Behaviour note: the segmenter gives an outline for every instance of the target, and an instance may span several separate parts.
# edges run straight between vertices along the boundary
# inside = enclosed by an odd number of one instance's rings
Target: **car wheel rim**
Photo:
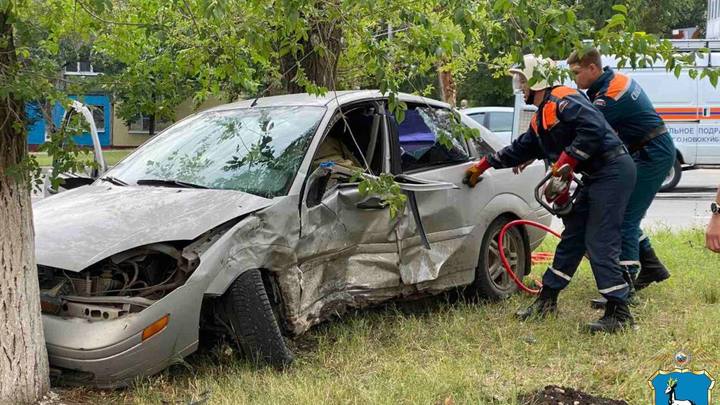
[[[662,184],[662,187],[664,187],[671,183],[671,182],[675,175],[675,169],[673,166],[668,173]]]
[[[496,288],[500,290],[508,290],[514,287],[514,282],[507,273],[500,258],[498,240],[499,232],[493,234],[489,244],[488,259],[488,270],[489,278]],[[513,231],[509,231],[504,235],[503,244],[503,250],[512,270],[517,274],[521,270],[522,262],[521,242],[518,234]]]

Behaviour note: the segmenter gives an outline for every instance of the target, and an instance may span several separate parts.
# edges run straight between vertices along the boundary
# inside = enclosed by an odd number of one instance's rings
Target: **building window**
[[[143,115],[143,116],[135,120],[130,122],[129,129],[129,133],[141,133],[146,134],[150,132],[151,117]],[[154,132],[156,133],[166,128],[172,124],[171,122],[162,120],[155,120],[155,125]]]
[[[94,66],[88,61],[74,61],[66,64],[64,70],[65,74],[70,75],[79,75],[92,76],[97,75],[100,73],[94,70]]]

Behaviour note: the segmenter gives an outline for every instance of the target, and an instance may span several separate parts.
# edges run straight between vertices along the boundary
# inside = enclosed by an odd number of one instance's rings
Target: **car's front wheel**
[[[232,336],[246,357],[257,364],[267,364],[281,368],[290,364],[294,358],[288,348],[282,335],[276,315],[268,296],[260,270],[249,270],[240,275],[229,288],[222,298],[221,306],[222,310],[222,317],[232,331]]]
[[[493,300],[505,299],[519,288],[507,273],[501,261],[498,240],[502,228],[512,220],[505,217],[499,217],[492,222],[486,231],[482,241],[478,263],[475,273],[475,280],[472,285],[472,290],[478,297]],[[521,278],[530,271],[530,249],[528,239],[520,227],[514,227],[507,230],[503,240],[503,250],[513,272]]]

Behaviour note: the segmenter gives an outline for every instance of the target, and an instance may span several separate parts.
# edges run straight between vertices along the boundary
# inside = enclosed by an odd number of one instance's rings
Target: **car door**
[[[466,141],[453,139],[450,149],[440,143],[440,132],[450,133],[450,110],[440,106],[409,103],[404,120],[399,123],[391,116],[391,140],[393,167],[397,171],[399,182],[412,181],[438,185],[454,182],[454,187],[429,187],[411,193],[405,215],[401,219],[398,230],[400,242],[400,274],[404,284],[415,284],[455,275],[457,284],[472,282],[473,270],[477,261],[477,248],[464,249],[475,242],[467,237],[477,229],[482,207],[488,203],[493,194],[492,182],[482,182],[472,189],[461,184],[465,171],[472,164]],[[412,214],[416,205],[418,221]]]
[[[324,307],[357,303],[388,298],[393,288],[400,286],[398,241],[396,231],[399,219],[390,217],[389,209],[375,196],[365,196],[360,193],[357,181],[351,181],[352,172],[334,162],[327,161],[320,164],[308,177],[303,190],[300,211],[301,229],[297,252],[301,279],[302,293],[300,311],[306,311],[317,305]],[[374,151],[364,155],[373,155],[369,164],[379,173],[387,170],[387,126],[382,103],[373,102],[364,104],[369,109],[373,109],[369,133],[362,132],[366,125],[360,125],[352,135],[361,147],[374,143]],[[327,130],[320,134],[323,138],[318,147],[315,156],[323,149],[322,143],[332,136],[334,125],[344,125],[342,119],[330,120]],[[351,111],[356,106],[344,106],[343,114],[350,117]],[[367,135],[376,141],[364,142]]]
[[[69,189],[75,188],[90,184],[107,171],[107,166],[102,153],[101,142],[96,121],[96,115],[85,105],[74,99],[70,105],[70,109],[64,112],[60,126],[60,131],[65,131],[67,127],[74,117],[79,116],[81,120],[84,120],[89,130],[88,136],[93,148],[95,167],[87,167],[85,173],[75,173],[71,172],[59,173],[58,177],[61,181],[60,186],[56,188],[48,180],[48,176],[45,176],[45,182],[43,190],[45,196]]]

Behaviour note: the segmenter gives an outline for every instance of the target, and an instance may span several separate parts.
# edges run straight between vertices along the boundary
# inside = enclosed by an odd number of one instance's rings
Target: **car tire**
[[[680,161],[676,158],[673,166],[664,180],[659,191],[664,192],[670,191],[674,189],[678,184],[681,178],[682,172],[682,167]]]
[[[284,368],[293,362],[293,356],[286,344],[283,336],[274,310],[267,293],[261,272],[255,269],[244,272],[233,282],[222,298],[223,317],[232,332],[232,337],[240,348],[244,356],[257,365],[267,364],[277,368]]]
[[[482,240],[478,263],[475,272],[475,279],[470,289],[478,298],[490,300],[499,300],[504,299],[517,291],[518,287],[504,269],[499,254],[497,241],[501,229],[512,220],[505,217],[498,217],[487,228]],[[504,248],[506,256],[514,272],[520,277],[529,273],[531,264],[530,259],[531,252],[528,239],[522,227],[514,227],[507,230],[505,235]]]

